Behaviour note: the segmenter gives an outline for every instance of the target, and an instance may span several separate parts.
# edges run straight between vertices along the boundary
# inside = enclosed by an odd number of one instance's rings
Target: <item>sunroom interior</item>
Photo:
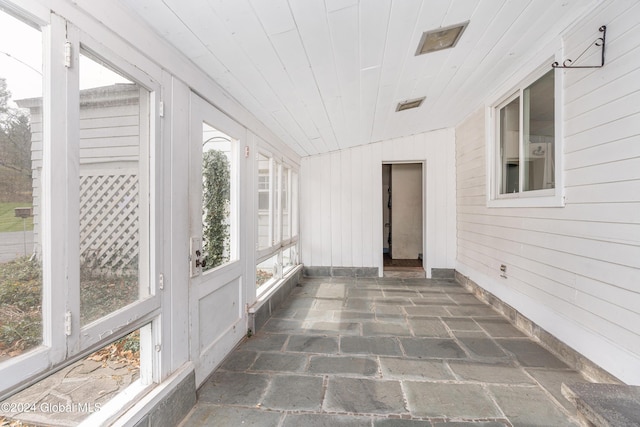
[[[179,389],[197,390],[241,341],[256,333],[302,277],[380,278],[404,271],[426,279],[445,274],[508,307],[534,326],[531,333],[554,338],[584,371],[600,373],[627,385],[640,385],[640,101],[640,4],[633,0],[496,1],[358,0],[109,0],[0,0],[0,389],[2,402],[73,364],[134,343],[136,375],[110,402],[81,420],[89,425],[135,425]]]

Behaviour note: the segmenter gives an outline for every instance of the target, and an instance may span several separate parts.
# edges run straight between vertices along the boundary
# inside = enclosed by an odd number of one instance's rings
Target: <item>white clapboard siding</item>
[[[456,128],[457,222],[457,269],[530,318],[552,334],[625,382],[640,385],[640,288],[637,283],[640,276],[640,57],[640,25],[637,20],[640,3],[622,2],[606,2],[568,31],[563,40],[566,56],[578,53],[598,36],[597,28],[605,23],[608,27],[606,65],[600,69],[557,71],[564,73],[564,166],[566,206],[561,208],[488,208],[486,201],[486,176],[485,111],[480,109]],[[500,264],[507,265],[506,278],[500,278]],[[583,61],[599,61],[596,54]]]
[[[425,193],[426,207],[425,223],[426,269],[430,276],[430,268],[452,268],[455,261],[455,198],[454,137],[453,128],[436,131],[360,146],[302,159],[302,185],[301,221],[303,232],[301,236],[302,262],[308,266],[361,267],[378,267],[382,273],[382,164],[388,162],[424,162],[426,179]]]

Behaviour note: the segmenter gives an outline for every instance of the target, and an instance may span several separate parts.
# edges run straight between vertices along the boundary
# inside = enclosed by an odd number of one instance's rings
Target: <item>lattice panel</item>
[[[80,177],[80,251],[81,259],[85,267],[118,274],[127,271],[137,270],[137,266],[139,250],[139,234],[138,179],[135,174],[109,175],[88,175]]]

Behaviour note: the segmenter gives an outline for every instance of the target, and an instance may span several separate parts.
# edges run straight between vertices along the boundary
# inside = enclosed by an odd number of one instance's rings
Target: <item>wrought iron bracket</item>
[[[567,69],[574,68],[600,68],[604,66],[605,60],[606,29],[605,24],[598,29],[602,34],[602,36],[598,38],[583,51],[575,60],[567,59],[563,61],[562,66],[557,62],[552,63],[552,68],[563,68]],[[601,47],[601,61],[600,65],[590,65],[586,66],[570,65],[578,60],[593,46]]]

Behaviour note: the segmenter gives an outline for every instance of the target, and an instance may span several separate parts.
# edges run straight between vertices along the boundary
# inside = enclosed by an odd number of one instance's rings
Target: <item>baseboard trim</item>
[[[482,301],[492,307],[508,319],[513,325],[526,334],[537,341],[545,348],[562,360],[573,369],[581,373],[587,378],[595,382],[604,383],[624,384],[622,381],[586,357],[563,342],[496,296],[479,285],[468,277],[455,270],[455,280]]]

